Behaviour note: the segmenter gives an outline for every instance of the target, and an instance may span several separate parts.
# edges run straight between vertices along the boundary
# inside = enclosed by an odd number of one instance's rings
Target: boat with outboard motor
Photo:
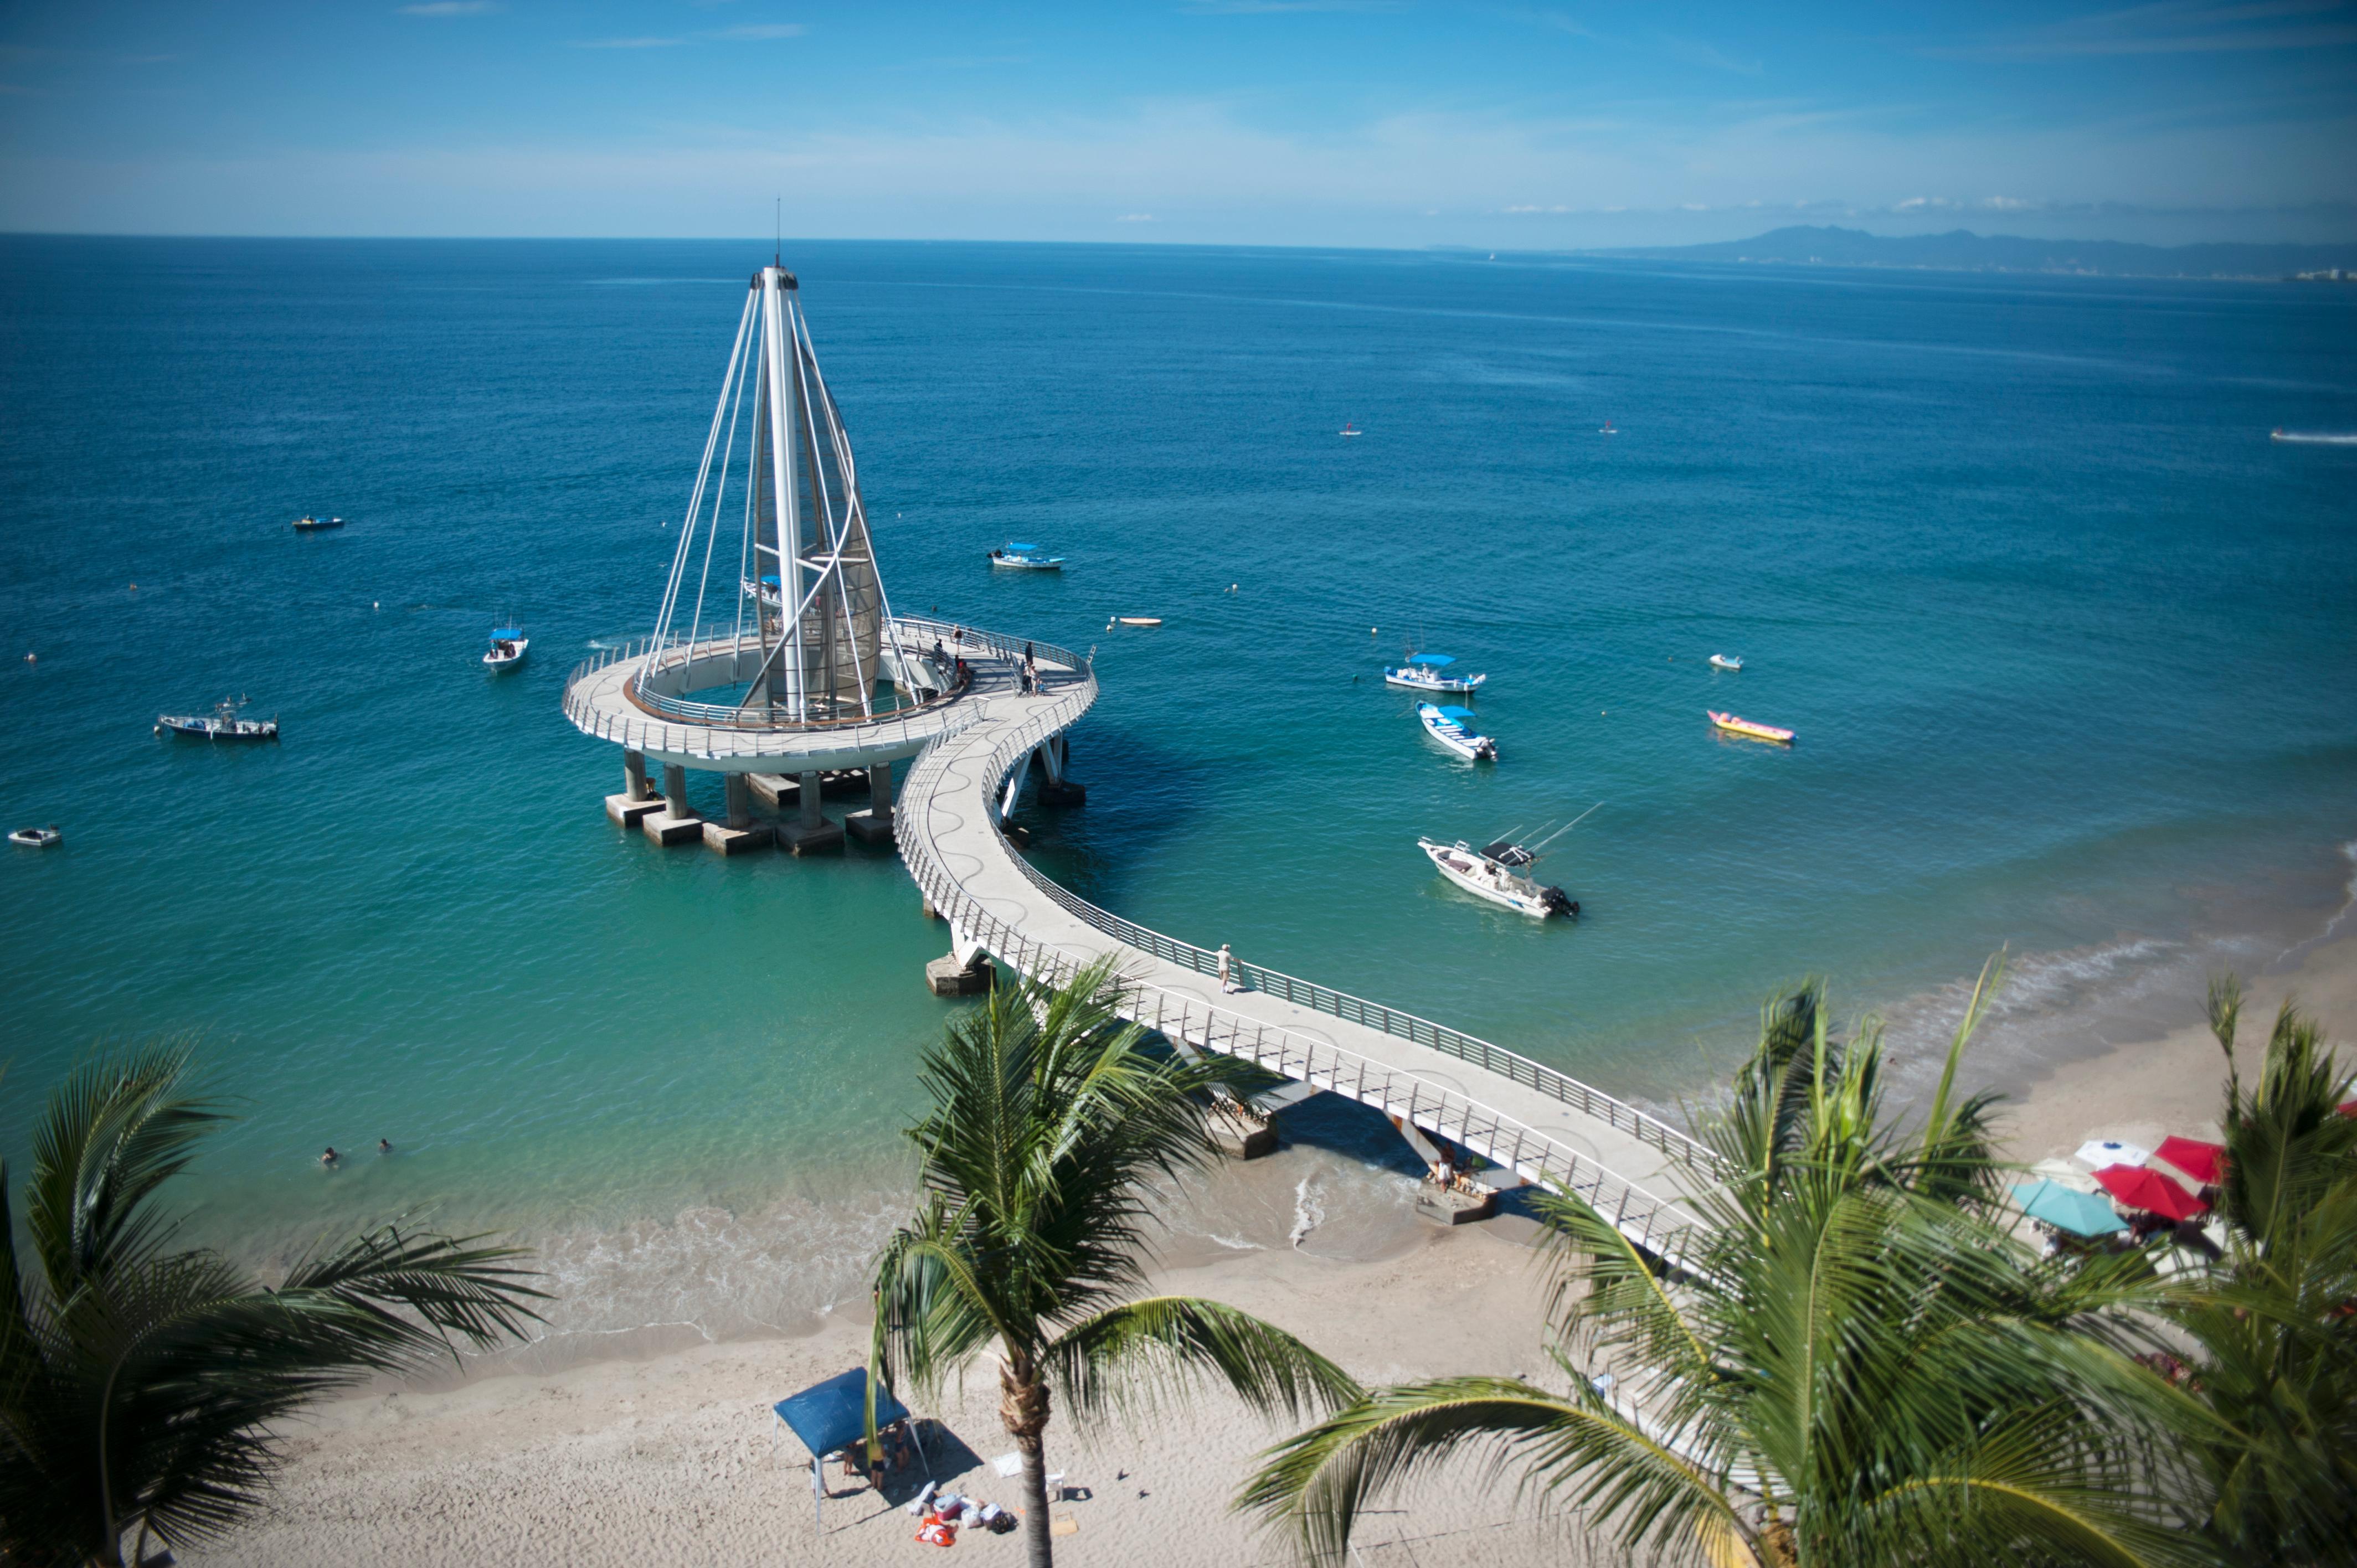
[[[1041,547],[1033,543],[1010,541],[1006,544],[990,552],[988,557],[994,567],[1024,570],[1060,571],[1064,562],[1064,557],[1041,554]]]
[[[490,645],[482,658],[482,662],[492,671],[504,671],[521,664],[526,657],[529,642],[520,627],[510,625],[494,628],[490,634]]]
[[[29,826],[11,831],[7,836],[10,843],[25,847],[43,848],[53,847],[61,842],[60,831],[53,825],[44,826]]]
[[[280,735],[277,719],[255,720],[238,716],[247,700],[242,697],[221,701],[210,714],[178,715],[160,714],[155,723],[155,733],[159,736],[167,733],[216,740],[277,740]]]
[[[1472,693],[1486,681],[1486,674],[1460,675],[1449,670],[1457,661],[1452,656],[1431,653],[1415,653],[1407,656],[1400,667],[1384,667],[1384,678],[1387,684],[1415,690],[1439,693]]]
[[[1581,906],[1560,886],[1541,884],[1529,873],[1545,845],[1598,808],[1593,808],[1529,845],[1517,842],[1511,832],[1478,849],[1460,840],[1451,845],[1419,837],[1418,846],[1449,881],[1469,893],[1539,919],[1558,916],[1578,918]]]
[[[1416,704],[1416,715],[1429,735],[1442,746],[1468,760],[1498,760],[1496,742],[1473,728],[1474,714],[1460,706],[1443,706],[1424,703]]]
[[[332,517],[323,520],[308,513],[292,522],[293,530],[299,532],[318,532],[343,528],[345,522],[341,517]]]
[[[1744,662],[1741,657],[1715,653],[1708,658],[1709,666],[1717,670],[1733,672],[1740,672],[1744,667]]]

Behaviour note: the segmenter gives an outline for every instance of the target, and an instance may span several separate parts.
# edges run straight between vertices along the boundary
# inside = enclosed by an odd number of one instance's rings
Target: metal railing
[[[653,638],[640,638],[603,650],[576,665],[566,677],[563,703],[565,717],[587,734],[638,750],[656,750],[715,757],[762,757],[780,754],[775,744],[762,744],[763,737],[812,735],[840,738],[845,748],[915,746],[959,731],[981,715],[958,712],[950,697],[867,718],[802,725],[724,725],[647,714],[635,706],[629,712],[601,707],[590,700],[586,690],[591,679],[623,663],[642,660],[653,646]],[[895,618],[901,628],[931,630],[934,623]],[[666,640],[665,648],[694,646],[676,637]],[[714,713],[751,712],[715,707]],[[682,703],[683,709],[705,706]]]
[[[1682,1252],[1682,1235],[1699,1221],[1681,1208],[1614,1174],[1589,1156],[1456,1091],[1340,1047],[1128,975],[1121,981],[1123,1015],[1197,1048],[1220,1052],[1405,1118],[1530,1177],[1575,1190],[1641,1244],[1668,1258]],[[962,934],[1028,976],[1053,983],[1069,980],[1089,959],[1028,935],[979,903],[934,851],[930,811],[939,798],[934,780],[952,766],[979,773],[970,782],[989,811],[1002,780],[1024,754],[1077,720],[1097,695],[1092,677],[1000,737],[981,757],[943,745],[929,748],[909,774],[896,817],[896,832],[906,865],[930,901]],[[1101,910],[1049,881],[1007,845],[1006,856],[1062,908],[1117,942],[1200,972],[1216,973],[1216,956]],[[1439,1032],[1417,1041],[1499,1071],[1449,1044],[1469,1041],[1526,1068],[1512,1080],[1547,1091],[1551,1078],[1587,1096],[1558,1095],[1575,1106],[1613,1106],[1707,1157],[1709,1152],[1639,1112],[1524,1058],[1424,1021],[1317,987],[1324,995]],[[1668,1144],[1648,1140],[1693,1165],[1695,1158]],[[1253,975],[1291,981],[1254,965]],[[1401,1026],[1385,1032],[1415,1039]]]

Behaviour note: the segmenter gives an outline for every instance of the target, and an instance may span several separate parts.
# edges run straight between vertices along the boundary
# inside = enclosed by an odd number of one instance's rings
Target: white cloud
[[[423,0],[423,3],[405,5],[397,8],[399,14],[422,16],[440,17],[481,15],[495,12],[502,8],[498,0]]]
[[[808,29],[801,22],[746,25],[722,29],[704,35],[710,38],[752,40],[780,39],[802,36]]]
[[[677,47],[687,40],[675,37],[641,36],[595,39],[574,40],[572,47],[593,49],[642,49]]]

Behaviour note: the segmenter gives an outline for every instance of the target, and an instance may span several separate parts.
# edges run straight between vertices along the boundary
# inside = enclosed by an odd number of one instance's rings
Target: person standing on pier
[[[1230,946],[1223,942],[1217,953],[1217,976],[1223,993],[1233,993],[1239,989],[1232,977],[1232,957]]]

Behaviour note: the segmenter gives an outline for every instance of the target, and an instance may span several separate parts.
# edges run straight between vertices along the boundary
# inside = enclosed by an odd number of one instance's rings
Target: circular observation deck
[[[751,638],[727,635],[670,640],[650,661],[647,639],[609,650],[576,666],[567,678],[563,704],[566,718],[586,734],[643,754],[651,761],[705,771],[787,774],[865,768],[909,757],[985,715],[995,698],[1019,693],[1023,642],[926,618],[895,617],[885,639],[884,669],[905,704],[892,711],[819,721],[782,722],[765,708],[689,702],[683,693],[749,684],[760,664],[763,652]],[[1036,655],[1042,692],[1095,685],[1088,663],[1062,650],[1037,643]],[[904,670],[891,650],[894,642],[913,651]],[[967,679],[957,684],[952,672],[959,659],[967,662]],[[931,658],[938,642],[947,669]]]

